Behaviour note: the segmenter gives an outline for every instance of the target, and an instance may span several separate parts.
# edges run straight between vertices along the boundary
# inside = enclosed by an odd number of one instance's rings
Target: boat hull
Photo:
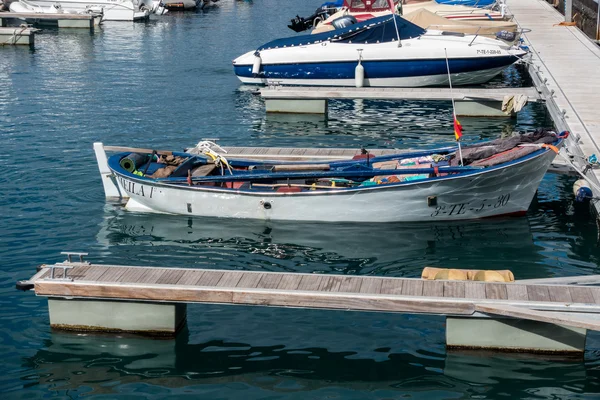
[[[319,78],[321,79],[307,78],[283,77],[279,74],[273,77],[256,77],[238,76],[241,82],[245,84],[268,85],[272,84],[304,86],[329,86],[354,87],[356,84],[354,76],[349,76],[345,75],[341,78]],[[439,86],[447,86],[449,82],[447,74],[437,74],[433,75],[396,77],[370,77],[364,79],[364,87],[416,87]],[[472,85],[480,84],[487,82],[502,72],[507,67],[500,67],[471,72],[451,73],[451,78],[453,86]]]
[[[96,10],[103,10],[103,21],[143,21],[149,19],[150,9],[150,0],[147,4],[142,0],[50,0],[28,0],[30,4],[43,7],[50,7],[56,4],[60,4],[63,9],[68,9],[77,12],[84,12],[90,7]]]
[[[123,192],[128,194],[130,198],[127,208],[139,211],[198,216],[271,220],[337,222],[411,222],[465,220],[515,214],[525,214],[543,177],[555,155],[552,151],[545,151],[500,167],[494,167],[466,175],[440,177],[417,182],[348,189],[331,190],[327,192],[313,191],[298,193],[268,193],[241,191],[232,189],[167,184],[141,179],[114,171]]]
[[[434,32],[418,38],[403,40],[401,48],[397,42],[365,44],[325,42],[279,48],[270,48],[244,54],[233,61],[234,72],[244,84],[272,84],[326,86],[356,86],[355,79],[359,53],[364,73],[363,86],[384,87],[415,87],[448,85],[448,66],[450,70],[453,85],[471,85],[485,83],[519,60],[526,54],[523,50],[505,45],[500,40],[470,36],[449,36]],[[260,61],[258,74],[256,61]]]

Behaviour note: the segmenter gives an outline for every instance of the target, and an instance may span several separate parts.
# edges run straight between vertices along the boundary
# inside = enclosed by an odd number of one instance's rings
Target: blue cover
[[[343,6],[344,2],[344,0],[335,0],[337,1],[332,1],[323,3],[321,7],[335,7],[339,8]]]
[[[279,39],[269,42],[259,47],[257,51],[268,49],[288,47],[318,43],[329,40],[337,42],[367,43],[386,42],[394,41],[398,39],[398,35],[394,21],[395,18],[401,40],[408,39],[421,36],[426,30],[406,20],[397,15],[387,15],[381,17],[373,18],[358,24],[354,24],[346,28],[336,30],[312,35],[304,35]]]
[[[455,5],[459,5],[471,7],[476,7],[480,8],[489,7],[497,1],[495,0],[435,0],[438,4]]]

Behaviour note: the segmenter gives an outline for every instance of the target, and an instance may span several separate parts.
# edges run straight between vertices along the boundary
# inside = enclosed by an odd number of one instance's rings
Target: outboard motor
[[[306,18],[300,17],[297,15],[295,18],[291,20],[291,24],[287,26],[296,32],[301,32],[311,28],[315,25],[315,20],[319,19],[322,21],[326,19],[331,15],[337,12],[337,7],[329,3],[325,3],[325,4],[317,8],[314,14]]]
[[[357,20],[354,16],[350,15],[346,15],[338,18],[332,21],[331,24],[335,29],[340,29],[348,27],[359,22]]]

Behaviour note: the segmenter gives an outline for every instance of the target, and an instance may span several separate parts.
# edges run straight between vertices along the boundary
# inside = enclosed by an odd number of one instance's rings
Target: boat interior
[[[457,147],[453,147],[415,152],[374,157],[365,149],[351,159],[326,162],[291,162],[274,159],[266,161],[243,159],[228,159],[223,155],[205,147],[200,150],[196,148],[188,152],[119,153],[109,158],[109,166],[116,172],[167,184],[201,187],[216,187],[229,189],[291,193],[398,184],[440,178],[450,175],[475,173],[487,168],[500,166],[550,150],[557,151],[555,146],[562,139],[547,131],[541,131],[536,133],[515,136],[463,147],[459,152]]]

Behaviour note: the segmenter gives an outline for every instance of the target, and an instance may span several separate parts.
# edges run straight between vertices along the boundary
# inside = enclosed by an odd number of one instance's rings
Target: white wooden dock
[[[259,89],[261,96],[266,99],[369,99],[392,100],[414,100],[435,101],[466,100],[477,100],[502,101],[506,96],[521,95],[526,96],[529,101],[541,101],[541,96],[534,87],[516,88],[464,88],[458,87],[451,90],[447,88],[390,88],[368,87],[357,88],[353,87],[303,87],[281,86],[271,86]]]
[[[34,276],[16,285],[23,290],[33,289],[37,296],[49,297],[50,324],[55,328],[77,330],[125,331],[174,334],[185,323],[186,303],[206,303],[400,313],[442,315],[447,317],[447,345],[451,347],[488,348],[542,352],[582,352],[585,346],[586,330],[600,330],[600,287],[546,280],[542,283],[430,280],[406,278],[228,270],[146,267],[90,264],[82,260],[77,262],[66,261],[60,264],[42,265]],[[598,283],[600,276],[588,277],[586,283]]]
[[[38,29],[27,27],[0,27],[0,46],[7,45],[23,45],[34,46],[35,40],[35,34],[38,30]]]
[[[593,154],[600,157],[599,145],[600,141],[600,48],[575,26],[563,26],[557,25],[564,21],[564,17],[544,0],[507,0],[510,11],[521,28],[532,29],[522,34],[532,53],[532,58],[529,71],[537,87],[543,94],[549,111],[558,129],[570,131],[573,135],[566,142],[567,149],[573,156],[573,161],[581,171],[587,168],[586,159]],[[586,176],[597,184],[600,184],[600,169],[596,165],[587,171]],[[600,192],[594,189],[594,196],[599,198]]]
[[[51,24],[59,28],[82,28],[92,30],[101,23],[102,17],[99,13],[95,15],[89,14],[50,13],[26,13],[0,12],[0,26],[6,26],[8,20],[24,20],[31,24],[38,25],[46,25]]]
[[[258,91],[265,101],[266,113],[300,113],[327,114],[329,100],[358,99],[385,100],[403,100],[446,101],[455,100],[456,112],[458,116],[486,116],[497,117],[514,116],[516,112],[514,110],[502,111],[502,103],[509,98],[524,98],[524,103],[534,101],[542,101],[540,94],[534,87],[516,88],[455,88],[451,90],[447,88],[411,88],[347,87],[317,87],[279,86],[275,85],[263,88]]]

